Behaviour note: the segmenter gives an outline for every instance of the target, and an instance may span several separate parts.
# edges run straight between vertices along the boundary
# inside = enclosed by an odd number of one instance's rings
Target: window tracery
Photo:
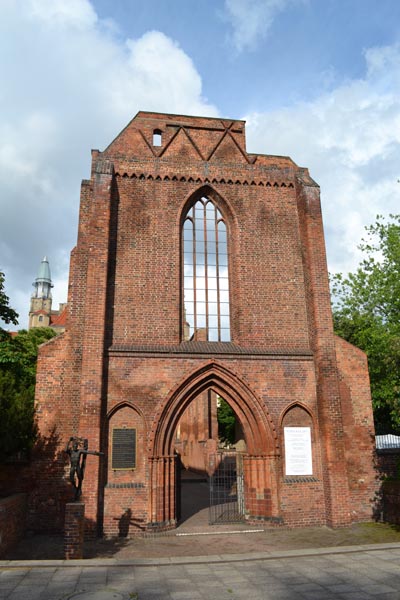
[[[225,222],[220,211],[209,198],[203,197],[194,203],[187,213],[183,225],[183,276],[184,298],[184,338],[193,340],[216,341],[230,341],[230,321],[227,230]]]

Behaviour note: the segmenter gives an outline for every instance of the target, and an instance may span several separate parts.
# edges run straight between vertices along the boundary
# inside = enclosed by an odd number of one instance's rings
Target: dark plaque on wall
[[[113,429],[112,446],[112,470],[123,469],[134,469],[136,466],[136,429],[120,428]]]

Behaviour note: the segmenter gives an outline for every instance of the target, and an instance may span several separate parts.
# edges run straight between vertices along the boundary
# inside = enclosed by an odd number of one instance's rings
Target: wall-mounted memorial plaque
[[[311,432],[310,427],[284,427],[285,451],[285,474],[289,476],[298,475],[312,475],[312,459],[311,436]]]
[[[112,444],[112,470],[127,469],[134,469],[136,466],[136,429],[120,428],[113,429]]]

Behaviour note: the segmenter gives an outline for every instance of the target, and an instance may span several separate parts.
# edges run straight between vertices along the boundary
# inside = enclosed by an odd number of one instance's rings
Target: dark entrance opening
[[[213,467],[213,471],[209,479],[210,496],[209,519],[209,524],[218,524],[242,522],[245,518],[244,501],[243,453],[237,452],[233,452],[221,451],[210,457]]]
[[[196,528],[210,524],[237,522],[244,518],[243,477],[241,456],[246,447],[242,428],[238,419],[228,403],[212,389],[208,389],[195,397],[183,414],[176,428],[174,448],[177,455],[176,490],[176,498],[177,516],[179,524],[189,528]]]

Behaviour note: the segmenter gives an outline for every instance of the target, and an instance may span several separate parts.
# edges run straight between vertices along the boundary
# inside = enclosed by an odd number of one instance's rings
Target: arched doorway
[[[191,404],[202,394],[212,393],[226,401],[233,408],[242,429],[245,442],[243,459],[244,514],[246,519],[258,518],[270,518],[278,516],[277,485],[276,469],[278,456],[277,437],[271,420],[255,395],[238,375],[215,361],[208,363],[197,370],[177,386],[160,408],[151,441],[151,524],[155,529],[176,527],[178,519],[179,502],[177,502],[177,471],[176,434],[180,422]]]

